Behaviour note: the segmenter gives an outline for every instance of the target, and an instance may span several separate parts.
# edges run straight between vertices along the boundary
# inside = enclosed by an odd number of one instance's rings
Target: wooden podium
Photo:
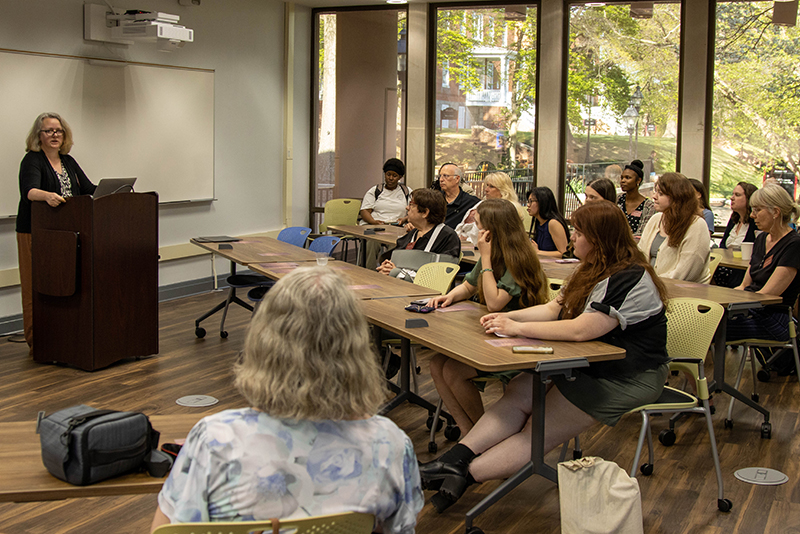
[[[121,359],[158,353],[158,197],[156,193],[118,193],[94,199],[89,196],[72,197],[55,209],[42,202],[34,202],[32,211],[33,361],[64,363],[90,371],[108,366]]]

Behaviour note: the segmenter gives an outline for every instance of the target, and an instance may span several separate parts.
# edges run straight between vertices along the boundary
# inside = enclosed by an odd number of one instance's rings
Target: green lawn
[[[459,130],[446,129],[437,132],[436,161],[452,161],[460,163],[471,170],[481,161],[490,161],[499,167],[502,154],[492,146],[479,142],[471,137],[471,130]],[[714,147],[712,151],[711,188],[710,197],[728,197],[736,183],[740,181],[747,181],[757,185],[761,184],[761,171],[729,154],[720,148]],[[647,159],[655,151],[655,169],[658,174],[675,169],[675,156],[676,142],[675,138],[651,137],[639,137],[637,151],[639,159]],[[627,161],[629,157],[629,139],[623,136],[606,136],[596,135],[591,137],[591,152],[590,159],[594,162]],[[578,162],[585,158],[585,137],[576,138],[571,160]],[[532,132],[519,132],[518,137],[519,141],[526,144],[532,144]]]

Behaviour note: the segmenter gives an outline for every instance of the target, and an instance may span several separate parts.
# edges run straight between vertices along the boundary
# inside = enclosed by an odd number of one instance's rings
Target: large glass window
[[[568,213],[582,201],[585,183],[594,179],[607,176],[616,181],[623,166],[636,158],[644,162],[645,180],[641,192],[647,196],[657,175],[675,170],[676,161],[681,15],[679,2],[670,1],[591,6],[589,2],[572,4],[569,9],[569,56],[567,92],[567,125],[565,132],[567,167],[566,205]]]
[[[765,2],[721,2],[717,4],[714,83],[713,123],[710,194],[717,224],[725,225],[730,215],[729,200],[732,191],[738,182],[745,181],[760,187],[765,179],[776,178],[794,197],[800,145],[800,85],[797,80],[800,70],[800,29],[773,23],[773,2]],[[797,14],[797,3],[787,2],[788,6]],[[783,8],[775,2],[775,10]]]
[[[482,195],[482,179],[487,172],[498,169],[508,172],[521,196],[533,184],[533,145],[535,126],[537,35],[537,10],[535,6],[509,5],[498,8],[441,8],[437,10],[436,31],[436,53],[434,160],[435,168],[446,162],[455,162],[465,169],[467,181]]]
[[[361,198],[368,189],[382,181],[382,166],[385,160],[394,157],[404,159],[405,146],[406,40],[406,9],[375,9],[316,13],[317,43],[315,118],[316,122],[311,183],[311,211],[315,229],[321,220],[325,203],[334,198]]]

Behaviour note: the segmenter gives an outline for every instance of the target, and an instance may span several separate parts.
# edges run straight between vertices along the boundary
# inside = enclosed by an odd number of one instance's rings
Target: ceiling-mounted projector
[[[140,40],[157,42],[159,50],[170,50],[181,47],[187,42],[193,42],[194,31],[179,24],[180,16],[167,13],[138,10],[129,10],[122,12],[112,7],[95,4],[84,4],[85,24],[84,33],[86,39],[123,44],[132,44],[136,41]]]

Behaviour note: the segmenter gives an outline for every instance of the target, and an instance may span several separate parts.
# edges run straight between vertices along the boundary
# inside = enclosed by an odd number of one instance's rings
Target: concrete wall
[[[140,43],[127,47],[90,42],[83,39],[83,0],[25,0],[0,0],[0,48],[125,60],[215,69],[215,202],[164,207],[160,208],[160,245],[180,256],[194,247],[168,247],[185,244],[191,236],[215,234],[248,234],[279,230],[285,221],[282,201],[284,164],[291,166],[294,183],[291,192],[293,207],[287,218],[303,224],[307,221],[309,120],[309,86],[308,71],[311,17],[310,9],[298,6],[295,11],[295,67],[291,82],[284,80],[284,3],[271,0],[234,0],[202,2],[200,6],[185,7],[172,0],[145,0],[114,2],[115,7],[159,10],[180,15],[182,24],[195,30],[195,42],[173,53],[158,52],[154,44]],[[0,220],[0,278],[6,279],[0,290],[0,321],[21,313],[18,287],[7,283],[15,277],[17,264],[14,219]],[[162,262],[159,270],[161,286],[210,276],[211,272],[208,255]],[[293,113],[293,158],[284,160],[283,113]],[[19,161],[23,157],[24,139],[20,139],[19,160],[0,162],[0,179],[17,181]],[[283,106],[286,86],[294,87],[293,107],[286,112]],[[227,262],[218,261],[218,271],[227,272]],[[59,87],[47,87],[47,80],[42,80],[42,88],[57,91]],[[80,131],[75,131],[76,142],[80,142]]]

